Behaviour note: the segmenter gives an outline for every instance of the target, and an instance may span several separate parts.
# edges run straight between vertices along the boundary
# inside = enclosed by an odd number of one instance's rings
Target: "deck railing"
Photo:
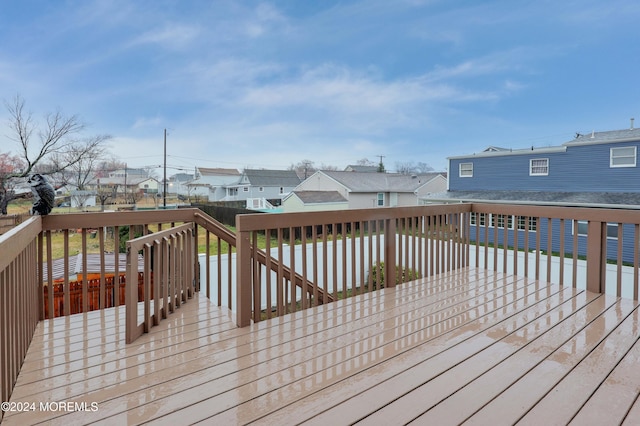
[[[517,274],[558,284],[585,288],[594,292],[605,293],[638,300],[640,257],[640,210],[625,209],[577,208],[570,207],[494,204],[472,204],[470,223],[470,237],[473,254],[469,265]]]
[[[548,282],[585,288],[591,291],[638,299],[640,260],[640,210],[470,203],[465,204],[305,213],[246,215],[238,215],[237,322],[242,325],[312,306],[322,300],[317,293],[321,291],[336,298],[348,296],[380,288],[380,277],[385,277],[384,287],[464,266],[477,267],[521,275]],[[277,271],[266,273],[254,252],[260,238],[264,238],[267,256],[280,265],[289,267],[308,284],[309,291],[300,291],[301,286],[291,286],[289,280]]]
[[[126,343],[131,343],[145,332],[149,332],[151,327],[157,325],[183,303],[192,298],[196,287],[197,264],[194,243],[194,231],[195,227],[193,223],[188,223],[182,225],[137,238],[127,242],[127,279],[126,310]],[[137,280],[139,273],[137,257],[140,251],[144,260],[143,273],[144,280],[143,291],[143,302],[144,310],[142,323],[138,324],[138,291]]]
[[[468,262],[468,229],[470,205],[457,205],[370,209],[304,213],[241,215],[237,216],[237,321],[240,326],[320,304],[327,301],[330,296],[335,299],[362,293],[465,266]],[[302,285],[292,285],[291,279],[283,273],[286,266],[302,280]],[[268,272],[264,265],[273,263],[280,267]],[[264,239],[264,251],[258,249]]]
[[[0,237],[0,401],[8,401],[37,325],[40,319],[38,306],[40,301],[38,287],[34,284],[37,280],[37,270],[34,266],[38,257],[37,250],[38,236],[41,230],[41,217],[33,217]],[[0,420],[4,412],[0,411]]]
[[[196,209],[72,214],[33,217],[0,237],[0,386],[2,400],[8,400],[38,320],[52,317],[56,310],[70,316],[70,281],[94,273],[99,281],[98,309],[119,305],[122,300],[107,289],[107,276],[120,277],[126,270],[120,246],[130,242],[129,270],[140,271],[150,288],[153,279],[159,287],[153,294],[153,307],[171,309],[169,295],[165,305],[164,294],[180,277],[197,292],[203,284],[210,299],[235,311],[239,326],[365,292],[467,266],[486,268],[566,285],[638,299],[640,259],[640,210],[528,206],[475,203],[303,213],[239,215],[235,234]],[[54,308],[54,291],[43,290],[58,277],[63,287],[63,304]],[[94,268],[86,255],[75,270],[68,260],[78,252],[86,253],[96,251],[97,264]],[[184,265],[165,273],[165,265],[190,252]],[[82,281],[82,312],[89,310],[88,285]],[[151,311],[144,317],[153,321],[162,317],[162,311]],[[144,253],[136,263],[135,254],[140,248]],[[216,239],[218,244],[212,253],[210,247]],[[169,279],[156,277],[158,271]],[[128,276],[127,284],[136,281]]]

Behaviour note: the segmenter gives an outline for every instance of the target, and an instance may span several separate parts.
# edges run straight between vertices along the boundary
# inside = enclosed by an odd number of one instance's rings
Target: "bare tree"
[[[329,165],[322,163],[320,167],[320,170],[333,171],[337,171],[338,169],[338,167],[337,166]]]
[[[420,173],[424,173],[433,172],[434,170],[435,169],[428,164],[424,162],[418,162],[416,165],[416,170]]]
[[[25,165],[18,156],[12,156],[6,153],[0,153],[0,215],[6,215],[8,203],[15,198],[15,186],[16,180],[13,176],[20,174]]]
[[[291,164],[288,170],[295,170],[299,177],[305,179],[315,172],[317,170],[314,166],[314,162],[307,159],[305,159],[295,164]]]
[[[64,152],[57,152],[52,155],[52,159],[53,169],[57,172],[64,170],[68,173],[61,173],[64,185],[70,184],[76,187],[77,190],[86,190],[89,183],[95,179],[102,161],[104,160],[106,151],[104,144],[105,136],[95,136],[70,145]]]
[[[98,200],[99,200],[102,212],[104,210],[108,200],[116,200],[117,196],[117,191],[118,185],[106,186],[102,186],[98,184],[96,192]]]
[[[113,156],[109,155],[101,161],[97,167],[96,176],[98,178],[108,177],[110,173],[116,170],[123,169],[127,166],[125,162],[121,161]]]
[[[395,164],[395,168],[397,173],[405,174],[409,174],[414,173],[415,169],[415,165],[413,162],[409,161],[410,162],[396,162]]]
[[[20,95],[16,95],[11,102],[5,102],[5,106],[9,114],[8,126],[10,133],[7,137],[16,143],[18,148],[17,156],[21,163],[22,167],[4,175],[0,182],[0,198],[0,207],[4,204],[7,191],[5,182],[15,178],[23,178],[38,170],[44,174],[59,174],[75,166],[83,170],[83,175],[87,165],[79,165],[89,157],[95,157],[97,152],[104,152],[103,144],[112,137],[108,135],[101,135],[85,138],[79,138],[86,126],[82,123],[77,115],[66,116],[59,110],[45,115],[43,124],[38,123],[26,109],[26,102]]]
[[[356,162],[357,165],[366,166],[375,166],[376,164],[376,163],[366,158],[362,158]]]
[[[150,178],[158,179],[158,168],[161,166],[146,166],[142,169],[145,170],[147,177],[152,177]]]

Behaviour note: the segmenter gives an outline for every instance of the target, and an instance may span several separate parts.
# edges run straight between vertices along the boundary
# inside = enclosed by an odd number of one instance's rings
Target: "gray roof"
[[[533,147],[518,149],[508,149],[496,147],[490,147],[481,152],[465,155],[450,156],[448,159],[466,159],[476,157],[515,155],[529,154],[533,152],[537,153],[562,152],[566,151],[568,147],[579,145],[599,144],[610,143],[640,141],[640,128],[629,128],[631,129],[597,132],[594,131],[583,134],[577,133],[574,139],[559,146],[539,147]]]
[[[636,140],[640,140],[640,128],[631,128],[629,129],[600,132],[591,132],[584,134],[578,133],[575,139],[564,144],[565,145],[585,144],[618,142]]]
[[[205,176],[240,176],[240,172],[236,169],[228,168],[206,168],[198,167],[198,171],[200,175]]]
[[[90,185],[124,185],[126,181],[127,186],[139,185],[141,183],[149,180],[158,181],[157,179],[150,177],[128,176],[127,178],[123,177],[106,177],[98,178],[91,180]]]
[[[256,169],[245,169],[244,172],[252,186],[270,186],[293,187],[298,186],[301,182],[295,170],[278,170]]]
[[[430,173],[415,175],[396,174],[384,173],[357,172],[343,171],[323,171],[321,172],[332,178],[353,192],[413,192],[439,175],[445,175],[442,173]]]
[[[306,204],[321,203],[327,203],[348,202],[348,200],[342,196],[339,192],[335,191],[292,191],[302,202]]]
[[[191,174],[185,173],[177,173],[169,178],[170,181],[179,182],[186,182],[193,179],[195,177]]]
[[[563,192],[541,191],[449,191],[440,193],[431,194],[424,198],[428,201],[439,202],[479,202],[525,204],[594,207],[609,207],[640,208],[640,193],[618,192]]]

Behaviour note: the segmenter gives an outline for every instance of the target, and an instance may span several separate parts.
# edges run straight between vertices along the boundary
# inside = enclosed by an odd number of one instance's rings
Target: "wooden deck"
[[[6,413],[3,424],[135,424],[149,422],[160,424],[256,424],[275,425],[305,423],[323,425],[362,424],[514,424],[611,424],[640,422],[640,343],[640,321],[637,302],[475,269],[462,270],[307,310],[239,329],[234,326],[227,311],[216,307],[202,295],[183,305],[176,313],[129,346],[124,343],[124,308],[117,308],[40,322],[12,396],[12,402],[34,403],[26,413]]]

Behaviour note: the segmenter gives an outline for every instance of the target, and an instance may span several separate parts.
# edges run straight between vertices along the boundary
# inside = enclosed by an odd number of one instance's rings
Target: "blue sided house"
[[[430,202],[469,202],[548,205],[600,208],[640,208],[640,167],[638,163],[638,148],[640,144],[640,129],[634,128],[632,119],[630,129],[579,134],[574,139],[559,146],[541,148],[509,149],[490,147],[482,152],[449,158],[448,191],[429,196]],[[519,232],[518,241],[521,248],[524,240],[522,233],[537,231],[545,241],[551,225],[552,250],[559,250],[559,241],[561,232],[568,238],[573,238],[574,232],[578,234],[578,255],[586,254],[586,242],[587,222],[566,223],[561,231],[559,221],[535,220],[528,221],[522,218],[487,215],[472,216],[471,238],[476,238],[475,233],[479,226],[477,239],[482,243],[486,237],[492,244],[494,232],[484,232],[482,227],[499,228],[499,242],[503,241],[503,232],[508,232],[508,242],[513,245],[513,232]],[[619,232],[618,223],[607,226],[608,252],[615,253]],[[632,242],[633,238],[625,238],[626,233],[632,237],[634,230],[632,225],[622,227],[623,241]],[[633,247],[625,247],[623,252],[624,262],[632,262]]]

